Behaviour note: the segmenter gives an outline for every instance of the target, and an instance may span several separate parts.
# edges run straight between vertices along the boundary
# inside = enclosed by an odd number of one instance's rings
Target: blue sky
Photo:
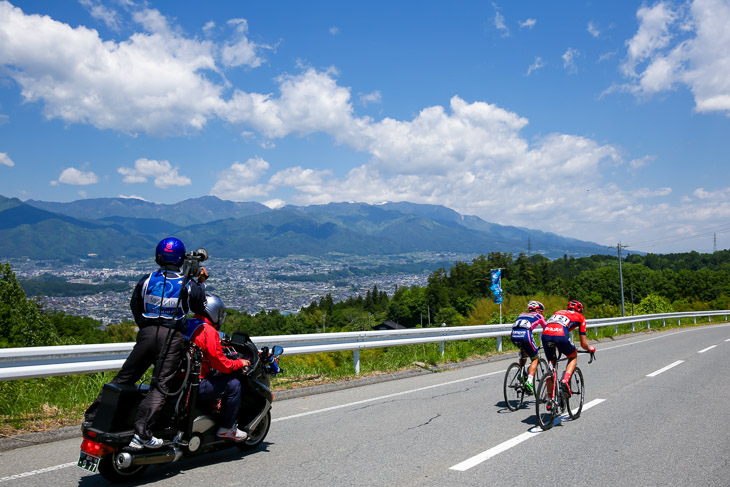
[[[547,1],[370,2],[211,2],[111,0],[16,1],[0,1],[0,175],[4,196],[51,201],[123,196],[165,203],[207,195],[238,201],[257,201],[272,207],[350,201],[373,203],[392,201],[438,204],[497,223],[532,228],[639,251],[666,252],[730,248],[730,184],[727,180],[730,146],[730,0],[709,0],[650,2]]]

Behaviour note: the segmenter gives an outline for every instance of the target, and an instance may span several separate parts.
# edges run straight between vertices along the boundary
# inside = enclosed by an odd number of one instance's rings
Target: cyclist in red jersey
[[[572,329],[579,328],[580,344],[583,349],[590,352],[595,352],[595,347],[588,345],[586,334],[586,321],[583,315],[583,306],[581,302],[572,299],[568,304],[567,309],[555,312],[548,320],[541,337],[542,343],[545,349],[546,358],[554,364],[557,359],[556,349],[568,358],[568,362],[560,384],[563,393],[570,397],[571,393],[569,383],[571,377],[577,365],[577,350],[570,336]],[[553,390],[552,377],[548,375],[547,384],[549,392]],[[555,344],[556,348],[546,346],[551,342]]]

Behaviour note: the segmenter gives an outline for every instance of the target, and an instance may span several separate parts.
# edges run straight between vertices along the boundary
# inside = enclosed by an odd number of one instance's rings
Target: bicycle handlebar
[[[588,363],[589,364],[591,364],[595,359],[596,361],[595,352],[595,351],[593,352],[581,350],[578,350],[578,353],[587,353],[591,355],[590,359]]]

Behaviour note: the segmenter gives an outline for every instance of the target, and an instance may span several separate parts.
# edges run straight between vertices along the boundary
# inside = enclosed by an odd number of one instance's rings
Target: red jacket
[[[244,364],[242,359],[232,360],[225,356],[221,346],[219,334],[210,320],[205,317],[196,314],[189,322],[196,319],[202,322],[195,330],[190,339],[190,342],[196,344],[203,352],[203,362],[201,368],[200,379],[204,378],[210,372],[211,368],[223,373],[230,373],[243,367]]]

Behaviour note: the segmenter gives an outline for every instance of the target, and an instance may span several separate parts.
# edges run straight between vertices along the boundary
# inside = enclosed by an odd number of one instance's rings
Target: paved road
[[[730,351],[730,325],[717,325],[646,334],[598,343],[598,360],[589,366],[584,354],[578,359],[587,383],[586,406],[580,420],[565,420],[546,433],[537,429],[533,401],[518,412],[508,412],[502,402],[502,379],[508,360],[274,403],[272,429],[262,450],[244,454],[236,449],[149,469],[141,481],[144,485],[190,485],[327,486],[370,485],[429,486],[540,485],[643,486],[730,485],[730,437],[726,420],[730,411],[729,365],[726,356]],[[0,484],[29,486],[66,485],[94,486],[107,484],[99,477],[75,467],[80,439],[74,439],[0,452]]]

